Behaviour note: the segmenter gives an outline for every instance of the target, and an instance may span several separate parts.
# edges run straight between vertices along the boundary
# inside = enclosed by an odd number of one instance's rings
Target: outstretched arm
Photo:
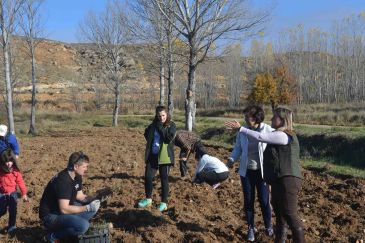
[[[276,131],[268,133],[262,133],[248,129],[244,127],[241,127],[239,131],[240,132],[244,133],[248,136],[253,138],[261,142],[272,144],[283,145],[287,145],[289,142],[289,138],[287,134],[281,131]]]

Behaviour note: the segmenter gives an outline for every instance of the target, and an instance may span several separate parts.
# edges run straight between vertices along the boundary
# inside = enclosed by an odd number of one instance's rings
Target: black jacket
[[[174,122],[170,121],[168,125],[166,126],[159,122],[154,122],[149,125],[145,130],[144,135],[147,142],[146,146],[145,155],[145,162],[148,163],[148,158],[151,151],[153,141],[154,137],[154,132],[157,128],[157,130],[160,136],[160,143],[164,142],[162,143],[168,144],[168,155],[170,158],[172,166],[174,163],[174,152],[173,148],[174,144],[174,140],[176,133],[176,126]]]

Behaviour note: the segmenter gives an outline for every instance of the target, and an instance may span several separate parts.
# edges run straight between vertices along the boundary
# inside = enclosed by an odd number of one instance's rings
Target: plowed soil
[[[41,195],[50,178],[65,167],[70,153],[81,150],[91,158],[88,172],[84,180],[84,191],[92,193],[104,186],[112,187],[114,194],[100,210],[93,222],[104,220],[112,223],[114,227],[111,234],[112,242],[240,242],[245,241],[247,228],[244,220],[243,197],[239,177],[233,170],[229,179],[214,191],[209,185],[193,185],[189,178],[181,179],[177,165],[170,172],[170,197],[167,212],[159,213],[155,208],[141,209],[136,208],[136,203],[144,197],[144,153],[145,141],[141,131],[137,130],[102,128],[94,128],[93,130],[56,132],[45,136],[20,139],[21,151],[21,167],[29,192],[30,202],[26,203],[19,200],[17,222],[18,230],[15,236],[10,237],[4,233],[0,234],[0,242],[42,242],[45,232],[38,219],[38,208]],[[323,172],[303,170],[305,179],[299,199],[300,215],[305,225],[307,242],[355,242],[365,239],[365,180],[347,177],[333,177]],[[265,236],[260,209],[257,201],[256,212],[257,242],[273,242],[272,238]],[[226,149],[209,147],[209,153],[225,161],[229,153]],[[157,176],[155,181],[153,201],[156,205],[159,201],[160,182]],[[4,228],[7,224],[7,215],[0,218],[0,227]],[[194,171],[195,163],[192,159],[189,163],[190,175]]]

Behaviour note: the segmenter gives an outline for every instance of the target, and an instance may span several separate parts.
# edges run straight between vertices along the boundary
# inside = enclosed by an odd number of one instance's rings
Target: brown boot
[[[275,232],[275,238],[274,242],[277,243],[285,243],[287,238],[288,228],[287,226],[278,226]]]
[[[295,228],[292,230],[293,238],[293,243],[305,243],[304,233],[304,229],[301,227],[297,227],[299,228]]]

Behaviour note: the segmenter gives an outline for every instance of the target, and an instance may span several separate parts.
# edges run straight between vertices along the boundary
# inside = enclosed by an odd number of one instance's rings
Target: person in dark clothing
[[[146,197],[137,203],[139,208],[144,208],[152,205],[153,179],[158,169],[160,175],[162,191],[161,196],[161,202],[157,207],[160,212],[167,210],[167,206],[169,189],[168,175],[171,167],[174,163],[173,141],[176,133],[176,128],[175,124],[171,119],[167,109],[165,106],[157,106],[156,109],[154,121],[145,129],[144,135],[146,140],[145,161],[146,165],[145,172],[145,193]]]
[[[51,179],[44,190],[40,203],[39,212],[39,217],[49,232],[47,236],[49,242],[56,242],[61,239],[84,234],[89,229],[89,221],[96,213],[100,206],[100,199],[98,195],[90,196],[85,195],[82,190],[82,177],[87,170],[89,163],[89,157],[80,151],[81,152],[75,152],[70,155],[67,167]]]
[[[239,129],[240,133],[244,133],[248,136],[257,140],[268,144],[264,154],[263,170],[264,180],[268,182],[271,186],[272,202],[273,209],[276,217],[276,222],[275,243],[282,243],[286,241],[288,226],[292,232],[293,238],[293,242],[297,243],[301,243],[305,242],[304,227],[302,222],[298,215],[298,195],[301,188],[303,178],[301,174],[299,155],[299,143],[293,128],[293,123],[292,119],[293,113],[290,109],[279,107],[274,110],[272,120],[272,127],[277,130],[270,133],[261,133],[242,127]],[[232,128],[239,128],[233,123],[227,125]]]

